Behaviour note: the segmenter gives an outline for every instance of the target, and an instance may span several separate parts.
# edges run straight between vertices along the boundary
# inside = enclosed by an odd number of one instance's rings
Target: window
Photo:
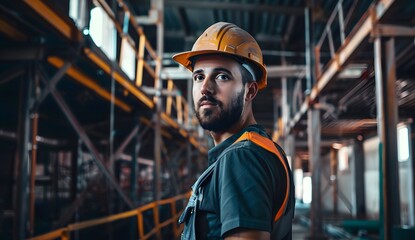
[[[108,58],[114,61],[116,60],[116,30],[113,22],[104,11],[100,7],[96,7],[91,10],[90,28],[89,31],[91,37],[96,45],[101,48],[102,51],[106,54]]]
[[[349,169],[349,154],[348,150],[349,150],[347,146],[343,146],[345,147],[341,147],[338,152],[338,170],[341,171],[345,171]]]
[[[121,52],[120,63],[121,67],[130,79],[131,80],[135,80],[135,69],[136,63],[135,58],[136,54],[135,50],[131,46],[126,39],[122,40]]]
[[[409,134],[408,127],[405,125],[403,125],[398,127],[398,151],[398,158],[400,162],[407,161],[409,158]]]
[[[307,204],[311,203],[312,199],[312,180],[310,176],[307,176],[303,178],[303,201],[306,205]]]

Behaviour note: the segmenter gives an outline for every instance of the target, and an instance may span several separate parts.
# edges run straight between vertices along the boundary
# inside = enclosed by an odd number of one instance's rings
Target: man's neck
[[[230,128],[224,131],[218,132],[209,131],[214,141],[214,144],[215,146],[221,143],[233,135],[237,133],[243,129],[250,125],[256,124],[256,121],[253,116],[252,116],[245,120],[246,121],[241,120],[236,123]]]

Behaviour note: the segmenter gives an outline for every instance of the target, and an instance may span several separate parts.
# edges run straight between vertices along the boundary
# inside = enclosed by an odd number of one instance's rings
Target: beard
[[[229,108],[226,111],[223,107],[223,103],[222,103],[211,96],[205,96],[200,99],[198,105],[199,107],[201,101],[206,100],[216,104],[219,109],[219,113],[217,113],[217,109],[199,109],[195,109],[196,115],[202,128],[206,130],[216,132],[220,132],[224,131],[228,129],[234,125],[240,118],[243,110],[244,90],[243,89],[233,97],[230,102]]]

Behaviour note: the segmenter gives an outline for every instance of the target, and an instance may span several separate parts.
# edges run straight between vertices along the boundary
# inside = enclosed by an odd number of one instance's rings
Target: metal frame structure
[[[23,59],[30,58],[34,63],[29,64],[26,71],[18,74],[12,72],[8,76],[11,80],[23,74],[26,85],[22,82],[19,133],[15,136],[18,144],[17,166],[16,200],[14,223],[14,239],[21,239],[38,234],[35,230],[35,181],[37,150],[39,146],[36,141],[42,133],[37,124],[43,120],[39,116],[39,109],[50,95],[79,137],[79,149],[86,147],[100,173],[122,200],[122,204],[129,209],[137,208],[137,187],[134,180],[129,195],[124,191],[114,173],[114,161],[120,158],[127,148],[132,148],[131,180],[137,177],[137,163],[143,136],[153,129],[154,143],[152,144],[154,149],[154,200],[162,201],[161,170],[162,164],[176,162],[180,158],[185,158],[187,163],[193,162],[194,156],[206,154],[207,142],[190,119],[189,106],[184,97],[177,94],[173,81],[161,79],[161,63],[163,51],[163,35],[162,19],[158,19],[157,24],[159,40],[157,44],[157,51],[153,50],[142,29],[131,14],[128,7],[122,0],[118,0],[118,11],[123,11],[127,20],[120,24],[111,7],[103,0],[94,1],[98,7],[102,8],[113,22],[121,40],[120,49],[127,43],[136,50],[137,73],[134,82],[127,78],[120,68],[121,62],[111,62],[97,49],[86,46],[82,30],[69,23],[50,6],[40,1],[26,0],[20,7],[46,22],[58,35],[63,41],[79,43],[75,53],[68,59],[59,55],[49,55],[44,63],[42,57],[45,49],[39,49],[41,55],[22,53]],[[59,84],[65,78],[72,79],[93,92],[114,107],[127,114],[132,115],[136,104],[153,113],[136,118],[136,124],[120,143],[116,151],[110,151],[110,156],[105,156],[91,137],[64,96],[60,93]],[[57,222],[61,225],[71,219],[77,208],[82,205],[89,188],[88,186],[82,193],[77,193],[76,182],[76,166],[72,169],[74,200],[64,215]],[[96,68],[111,78],[112,89],[108,90],[75,62],[87,60],[95,64]],[[173,138],[172,134],[185,145],[177,150],[167,148],[163,138]],[[123,89],[136,98],[135,102],[114,94],[114,87]],[[10,24],[10,32],[16,32],[12,37],[24,38],[25,34]],[[145,86],[145,70],[153,80],[154,86]],[[157,62],[155,70],[147,63],[149,56]],[[112,125],[109,140],[112,146],[115,140],[110,136],[115,129]],[[174,194],[187,190],[174,186]],[[134,32],[139,36],[135,41],[128,32]],[[50,66],[57,69],[49,78]],[[162,5],[158,5],[158,11],[162,12]],[[111,120],[116,112],[111,110]],[[7,60],[7,54],[1,56]],[[29,175],[25,169],[31,169]],[[23,60],[15,55],[16,60]],[[25,190],[30,188],[29,195]],[[148,94],[154,95],[153,100]],[[83,154],[81,149],[77,154]],[[133,30],[127,30],[132,26]],[[90,185],[95,183],[91,180]]]

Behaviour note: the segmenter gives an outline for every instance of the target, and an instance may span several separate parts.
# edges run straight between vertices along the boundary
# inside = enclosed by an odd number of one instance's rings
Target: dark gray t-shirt
[[[254,131],[266,136],[266,134],[262,127],[256,125],[248,127],[211,149],[208,154],[209,160],[209,165],[216,161],[219,161],[211,177],[203,186],[203,197],[197,219],[197,232],[198,239],[222,239],[224,235],[229,231],[238,228],[245,228],[271,232],[272,230],[274,217],[285,196],[286,182],[286,178],[284,169],[281,163],[274,154],[249,141],[240,142],[233,144],[235,140],[241,136],[245,131]]]

